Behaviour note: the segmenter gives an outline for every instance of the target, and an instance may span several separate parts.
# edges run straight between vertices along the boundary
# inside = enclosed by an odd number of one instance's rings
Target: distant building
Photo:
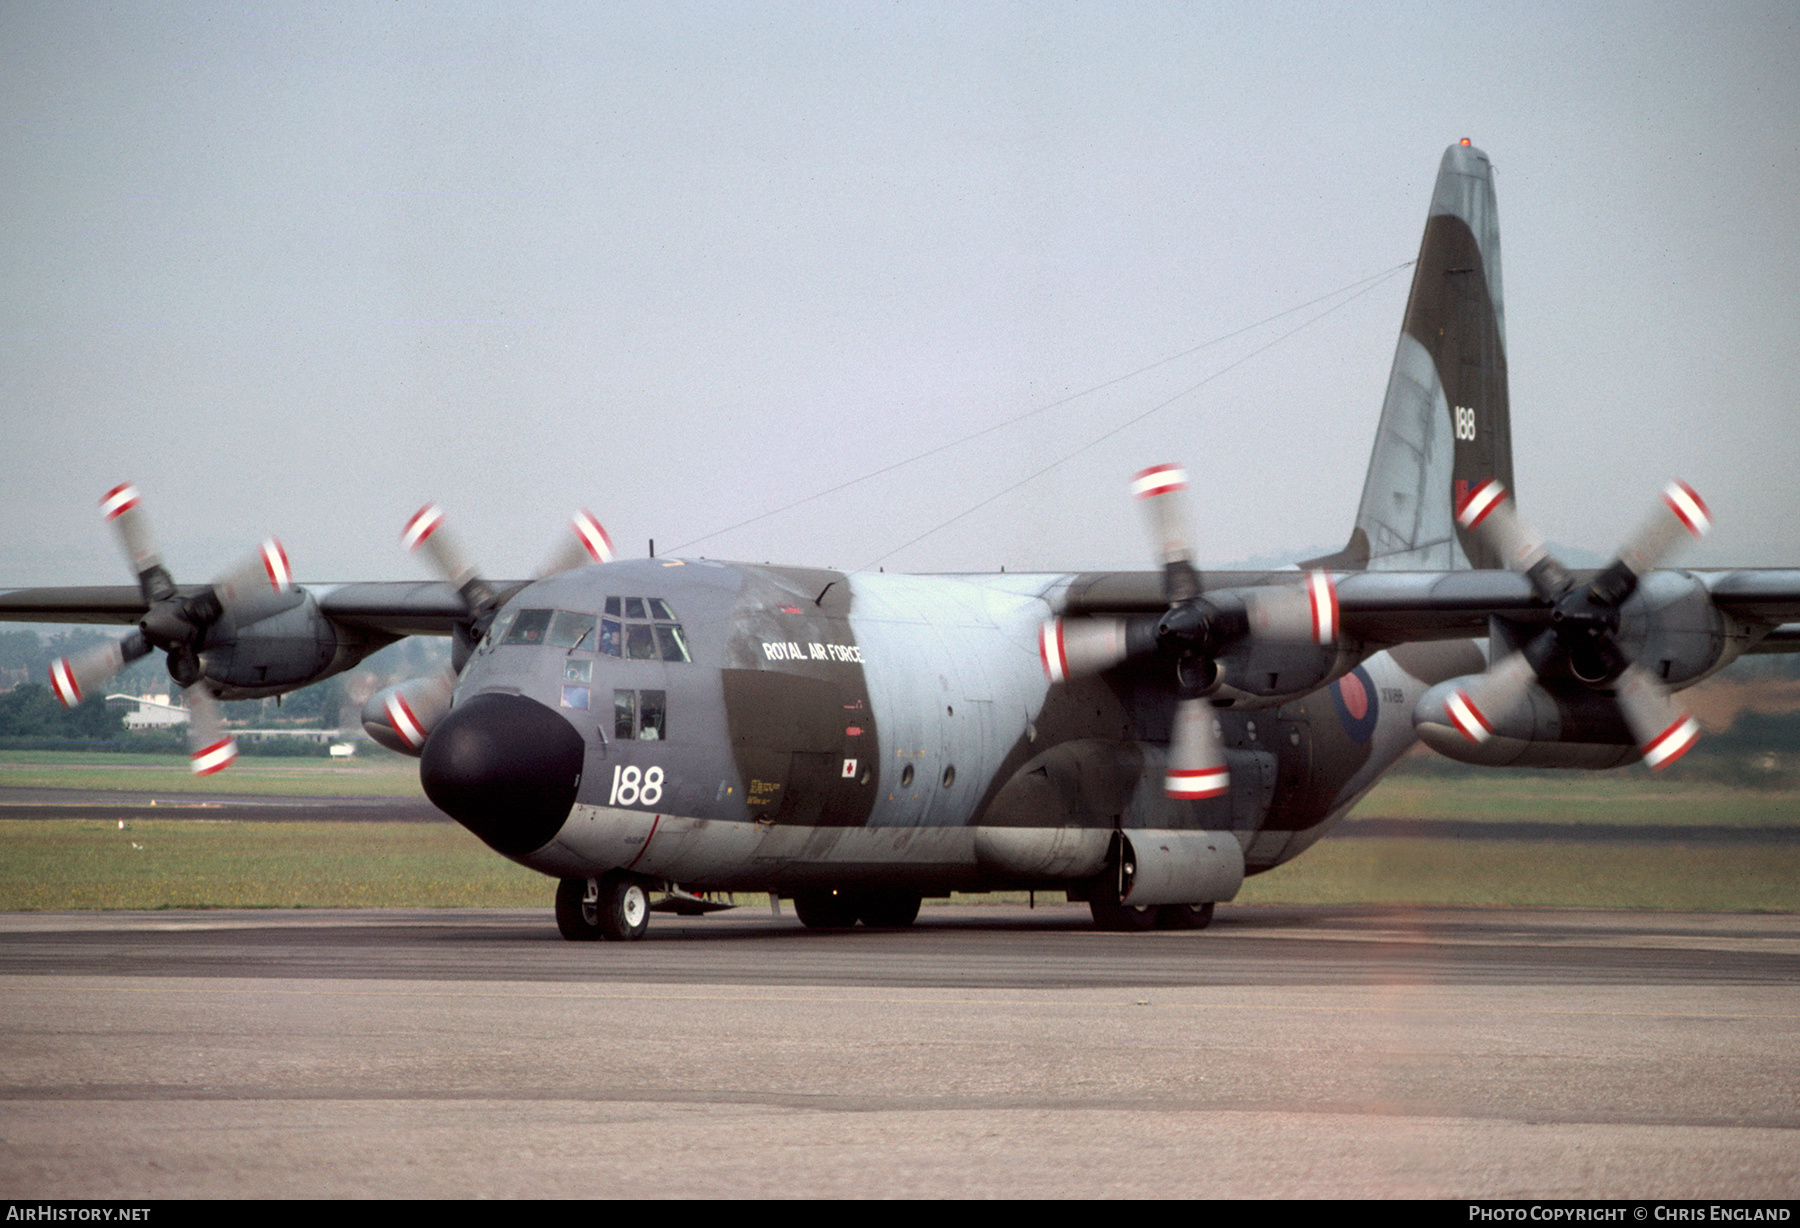
[[[161,729],[187,724],[189,717],[188,712],[183,708],[172,705],[168,694],[157,694],[145,696],[134,696],[122,694],[110,694],[106,699],[127,701],[137,705],[135,710],[124,717],[124,725],[129,730]]]

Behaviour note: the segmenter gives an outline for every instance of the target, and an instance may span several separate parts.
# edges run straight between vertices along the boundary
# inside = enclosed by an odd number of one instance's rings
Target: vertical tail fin
[[[1490,159],[1466,140],[1447,149],[1441,163],[1354,530],[1346,549],[1317,563],[1340,568],[1368,567],[1375,570],[1486,568],[1502,566],[1491,547],[1456,524],[1455,509],[1462,496],[1488,478],[1498,478],[1510,491],[1513,481],[1497,215]]]

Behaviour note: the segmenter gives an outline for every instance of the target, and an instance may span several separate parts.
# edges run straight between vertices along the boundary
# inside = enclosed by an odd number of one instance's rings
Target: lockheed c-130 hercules
[[[1442,158],[1357,519],[1345,549],[1287,572],[1198,572],[1191,562],[1176,466],[1151,467],[1135,480],[1161,557],[1161,572],[958,576],[873,574],[674,558],[615,559],[603,529],[583,513],[567,550],[533,582],[490,583],[455,548],[435,506],[413,518],[404,537],[437,565],[442,582],[292,587],[279,545],[210,586],[178,587],[160,560],[130,486],[103,502],[139,582],[135,587],[0,592],[0,618],[138,624],[119,644],[53,667],[55,691],[72,703],[125,663],[160,647],[188,698],[196,771],[218,770],[236,753],[212,700],[276,695],[321,680],[405,635],[452,635],[453,673],[406,682],[372,697],[362,719],[377,741],[417,756],[428,797],[499,853],[559,880],[555,916],[568,939],[642,937],[651,907],[702,912],[733,890],[789,896],[807,927],[910,925],[924,896],[1005,889],[1059,891],[1089,903],[1097,924],[1118,929],[1202,926],[1250,875],[1292,859],[1322,837],[1418,738],[1452,758],[1480,764],[1601,768],[1641,758],[1662,767],[1690,748],[1699,731],[1671,696],[1748,651],[1800,651],[1800,571],[1658,571],[1671,549],[1709,524],[1705,502],[1679,482],[1605,570],[1566,571],[1514,510],[1498,235],[1490,162],[1465,140]]]

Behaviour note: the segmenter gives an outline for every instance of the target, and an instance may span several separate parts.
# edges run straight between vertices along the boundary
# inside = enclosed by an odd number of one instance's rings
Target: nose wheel
[[[573,941],[634,941],[642,938],[647,930],[649,915],[648,894],[641,882],[615,872],[596,879],[570,878],[561,880],[557,889],[555,913],[559,930],[565,939]]]

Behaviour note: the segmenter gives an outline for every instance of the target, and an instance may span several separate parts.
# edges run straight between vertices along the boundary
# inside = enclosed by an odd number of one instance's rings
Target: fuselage
[[[1077,886],[1103,870],[1115,832],[1206,833],[1218,862],[1208,886],[1228,899],[1242,876],[1280,863],[1314,842],[1413,741],[1411,706],[1427,684],[1381,652],[1310,696],[1252,711],[1216,710],[1231,766],[1231,792],[1218,798],[1174,802],[1161,789],[1174,697],[1150,662],[1095,678],[1052,686],[1039,662],[1038,629],[1074,577],[1062,575],[905,576],[651,558],[589,567],[526,586],[508,601],[460,675],[453,709],[421,767],[429,794],[491,845],[527,866],[564,879],[623,871],[695,890],[799,890],[878,883],[922,892]]]

